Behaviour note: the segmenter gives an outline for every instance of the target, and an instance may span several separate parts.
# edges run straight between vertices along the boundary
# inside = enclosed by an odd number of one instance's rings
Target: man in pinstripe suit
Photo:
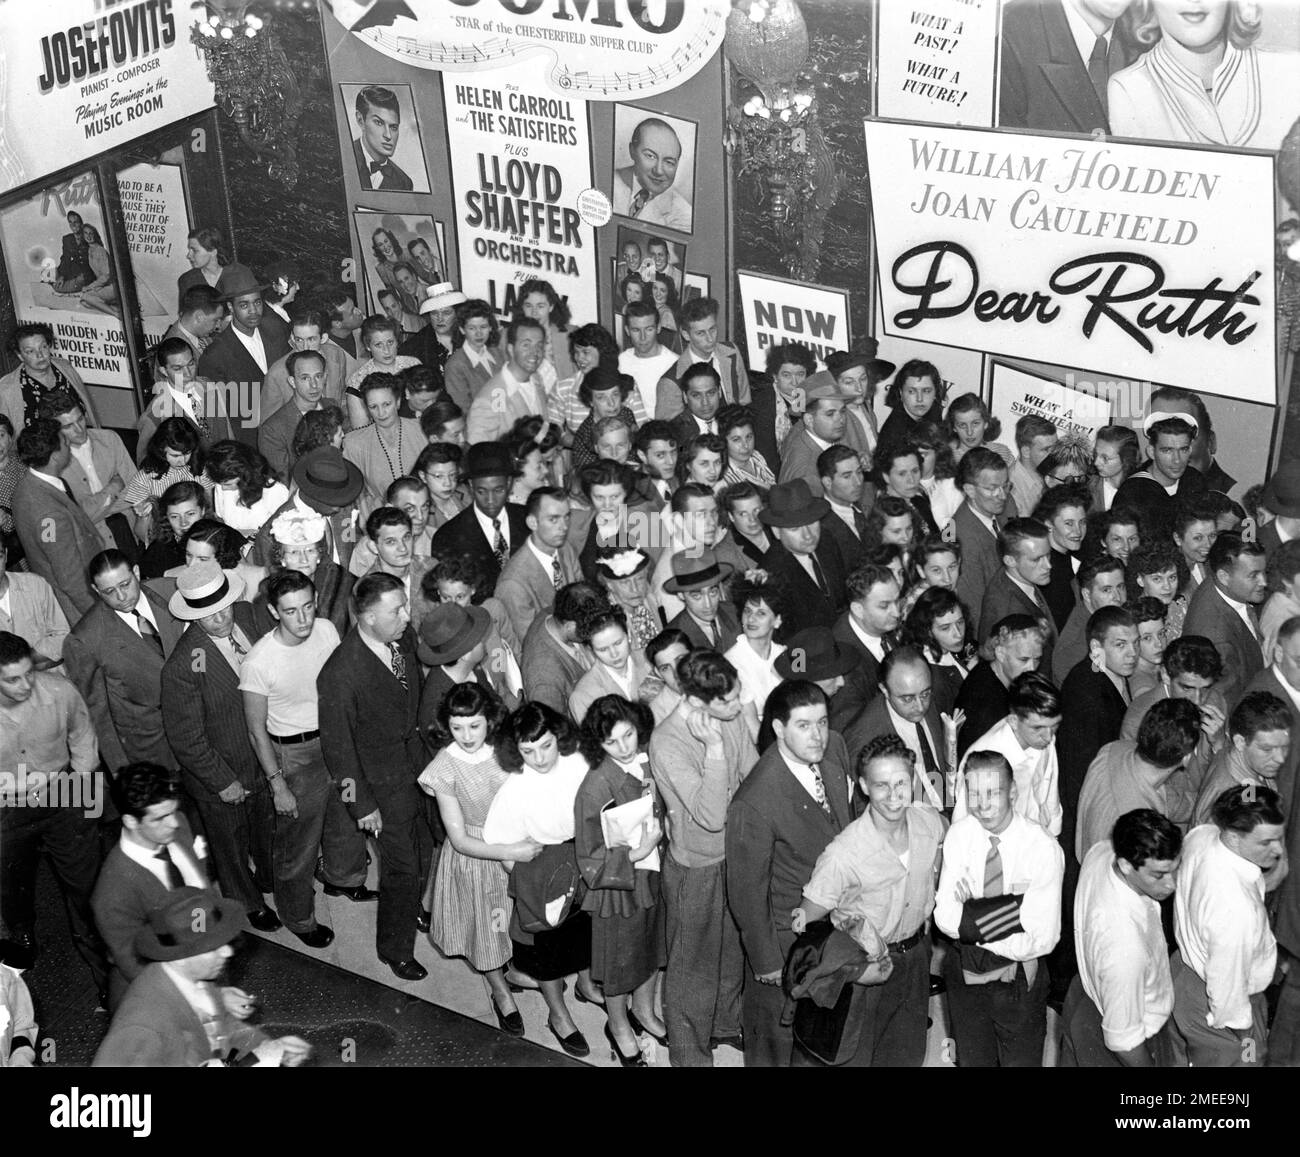
[[[186,787],[196,804],[208,836],[212,866],[224,894],[245,904],[252,927],[273,932],[281,922],[266,904],[262,892],[271,888],[272,809],[269,790],[250,745],[238,677],[244,659],[260,633],[254,623],[251,604],[242,600],[244,585],[237,573],[222,571],[214,561],[192,563],[180,575],[168,608],[175,619],[188,624],[161,671],[161,705],[167,739],[181,769]]]

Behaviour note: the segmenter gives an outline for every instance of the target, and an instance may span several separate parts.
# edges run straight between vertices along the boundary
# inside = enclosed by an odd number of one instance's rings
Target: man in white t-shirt
[[[625,337],[632,345],[619,354],[618,369],[633,378],[647,414],[654,415],[658,383],[676,363],[678,355],[662,346],[659,341],[659,317],[657,308],[650,300],[629,303],[623,314]]]
[[[337,630],[328,620],[316,617],[316,593],[312,580],[296,571],[284,571],[269,582],[268,607],[278,626],[256,643],[243,663],[240,684],[249,731],[260,765],[271,786],[276,818],[273,870],[276,905],[283,924],[309,947],[322,948],[333,942],[333,930],[315,920],[313,876],[318,854],[322,856],[321,878],[327,896],[341,896],[353,901],[376,901],[378,893],[365,887],[366,863],[365,839],[333,789],[321,752],[316,675],[340,642]]]

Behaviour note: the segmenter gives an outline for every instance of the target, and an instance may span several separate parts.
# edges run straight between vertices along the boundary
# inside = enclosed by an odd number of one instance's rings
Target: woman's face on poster
[[[1152,0],[1153,10],[1163,35],[1192,51],[1202,50],[1213,46],[1221,40],[1226,24],[1228,0]]]
[[[668,298],[668,293],[666,285],[657,279],[650,283],[651,293],[656,306],[663,308],[667,306]]]
[[[398,255],[388,234],[383,230],[377,230],[373,236],[376,247],[385,261],[394,261],[398,259]]]
[[[81,216],[74,212],[69,212],[66,216],[69,230],[80,239],[83,224],[83,220]]]
[[[625,303],[629,304],[643,300],[643,283],[637,282],[628,282],[625,287],[624,294]]]
[[[42,373],[49,369],[51,360],[51,347],[44,336],[39,334],[26,337],[18,344],[18,353],[20,358],[29,371]]]

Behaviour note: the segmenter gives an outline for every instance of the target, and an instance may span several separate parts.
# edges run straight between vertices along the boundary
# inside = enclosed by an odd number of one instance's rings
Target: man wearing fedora
[[[232,262],[223,272],[217,286],[230,310],[230,324],[216,335],[198,362],[199,375],[219,388],[225,386],[229,398],[231,383],[236,385],[241,422],[236,423],[236,438],[255,447],[261,416],[261,394],[263,382],[271,366],[289,352],[288,328],[280,318],[266,309],[262,294],[264,287],[247,266]]]
[[[169,767],[177,766],[165,734],[161,703],[161,675],[166,658],[171,655],[183,631],[162,595],[141,585],[139,570],[120,552],[111,548],[96,555],[89,565],[90,582],[98,601],[76,624],[63,644],[68,674],[85,699],[96,728],[101,755],[110,773],[130,762],[149,761]]]
[[[310,450],[295,463],[290,475],[291,491],[289,499],[268,518],[255,537],[249,556],[250,561],[263,566],[271,564],[273,543],[271,527],[279,516],[292,512],[309,517],[324,517],[327,531],[322,546],[322,559],[335,563],[347,573],[358,534],[358,516],[355,505],[365,484],[361,469],[345,459],[340,451],[331,445]]]
[[[482,575],[480,594],[491,595],[506,563],[522,546],[530,533],[524,506],[506,502],[515,467],[508,447],[498,442],[484,442],[471,445],[465,455],[463,471],[472,496],[472,503],[440,527],[433,537],[432,550],[434,557],[444,558],[455,555],[469,555]]]
[[[850,444],[845,436],[849,433],[847,400],[830,373],[821,370],[807,378],[803,384],[805,407],[800,424],[794,427],[782,447],[779,481],[786,482],[796,478],[804,480],[815,497],[823,496],[823,485],[818,467],[818,458],[833,445]]]
[[[417,727],[422,676],[402,581],[386,573],[370,573],[357,583],[352,596],[354,627],[325,662],[318,677],[320,738],[326,767],[349,812],[362,830],[379,840],[381,864],[376,942],[377,957],[405,982],[423,979],[428,971],[413,958],[419,903],[433,841],[416,778],[427,760]]]
[[[224,894],[239,900],[248,910],[249,922],[260,931],[275,931],[281,923],[262,897],[271,888],[273,811],[268,785],[259,770],[246,724],[239,684],[244,662],[261,633],[255,624],[252,604],[243,600],[245,584],[236,571],[224,572],[214,560],[203,560],[183,567],[167,609],[176,620],[187,625],[161,672],[161,699],[164,730],[207,834],[213,869]]]
[[[929,664],[919,650],[909,645],[891,650],[879,667],[879,694],[844,735],[850,757],[856,759],[872,738],[882,734],[895,734],[904,742],[914,756],[914,799],[942,811],[950,805],[948,785],[952,769],[948,763],[944,725],[937,707],[932,701],[932,674]]]
[[[321,880],[325,894],[359,902],[377,901],[378,893],[366,887],[366,841],[331,783],[321,748],[317,685],[319,672],[341,641],[333,623],[317,613],[317,591],[310,577],[286,569],[267,583],[267,606],[276,627],[258,640],[242,666],[239,680],[244,724],[274,811],[273,882],[279,914],[286,927],[309,948],[324,948],[333,941],[333,929],[316,921],[313,873]]]
[[[300,1037],[289,1035],[274,1039],[231,1014],[217,982],[233,950],[229,943],[249,927],[241,904],[195,887],[178,888],[169,903],[155,911],[136,939],[135,950],[150,962],[132,984],[92,1062],[93,1067],[204,1067],[214,1063],[272,1067],[297,1067],[308,1059],[312,1047]]]
[[[421,696],[418,720],[420,732],[430,750],[430,756],[436,753],[434,739],[438,710],[447,693],[458,684],[476,682],[488,689],[497,690],[486,667],[488,634],[492,624],[491,616],[484,608],[477,606],[464,607],[454,603],[438,603],[421,623],[417,644],[417,655],[427,671]],[[519,698],[501,696],[511,711],[519,706]]]
[[[737,789],[728,808],[725,830],[728,904],[740,931],[747,964],[742,1009],[746,1067],[789,1066],[793,1043],[791,1027],[781,1023],[785,1000],[780,981],[785,961],[796,938],[790,927],[791,915],[824,847],[854,818],[849,783],[853,771],[843,739],[829,727],[827,697],[809,677],[783,675],[787,679],[772,692],[766,706],[776,738]]]
[[[805,478],[797,477],[779,483],[770,490],[768,507],[760,513],[760,520],[773,530],[778,541],[769,553],[768,572],[771,580],[784,588],[788,596],[787,631],[793,633],[809,627],[831,628],[844,608],[846,601],[846,575],[838,550],[830,539],[821,537],[821,521],[831,510],[824,497],[815,496]]]
[[[734,668],[716,651],[696,650],[683,657],[677,669],[683,696],[672,713],[655,728],[650,741],[651,767],[667,812],[668,852],[663,861],[662,884],[666,916],[667,962],[664,983],[664,1008],[669,1040],[669,1060],[674,1067],[712,1067],[712,1048],[724,1041],[743,1048],[740,1005],[745,968],[740,935],[726,902],[726,817],[730,801],[758,758],[741,711],[739,678]]]
[[[671,574],[662,588],[670,594],[680,597],[685,607],[666,624],[683,632],[693,648],[705,648],[724,653],[733,647],[741,633],[735,611],[725,599],[722,585],[735,571],[734,565],[720,560],[714,550],[706,547],[696,551],[685,550],[674,553],[670,561]]]
[[[861,658],[854,650],[842,644],[833,633],[813,627],[788,638],[786,648],[776,660],[774,666],[777,674],[784,680],[804,680],[815,684],[826,698],[830,730],[842,735],[862,711],[865,701],[849,692],[848,678],[861,666]],[[765,712],[758,744],[760,751],[766,751],[774,735],[771,712]]]
[[[504,605],[517,638],[524,639],[534,619],[549,612],[559,589],[582,578],[578,557],[573,547],[567,543],[571,518],[570,501],[561,487],[544,486],[532,491],[525,505],[525,520],[529,533],[523,548],[515,552],[502,570],[495,587],[495,596]]]
[[[1275,516],[1257,535],[1257,540],[1270,560],[1278,548],[1284,543],[1300,537],[1300,462],[1289,461],[1282,464],[1265,486],[1260,503]]]

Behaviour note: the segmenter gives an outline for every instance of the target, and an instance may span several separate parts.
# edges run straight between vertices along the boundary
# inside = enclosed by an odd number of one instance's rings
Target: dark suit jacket
[[[171,656],[184,627],[170,616],[165,599],[149,587],[141,588],[153,612],[165,654],[161,656],[113,611],[100,601],[73,627],[63,646],[68,674],[86,701],[96,728],[102,758],[111,773],[128,763],[147,760],[169,767],[177,766],[164,730],[161,708],[161,675],[165,657]]]
[[[979,635],[981,646],[985,644],[993,626],[1007,616],[1013,614],[1027,614],[1045,621],[1048,632],[1038,670],[1049,677],[1052,671],[1052,656],[1057,637],[1057,630],[1050,611],[1040,593],[1040,603],[1032,602],[1020,587],[1008,577],[1005,568],[1001,568],[988,585],[979,615],[980,625]]]
[[[750,377],[751,397],[750,408],[754,423],[755,448],[763,457],[775,475],[779,476],[781,467],[780,447],[776,437],[776,423],[777,407],[784,404],[777,396],[777,391],[768,374],[753,373]],[[800,418],[792,418],[792,423],[797,424]]]
[[[1266,551],[1266,556],[1270,559],[1282,544],[1275,520],[1271,521],[1260,530],[1257,537],[1257,542]]]
[[[1265,666],[1263,653],[1257,635],[1253,635],[1239,615],[1224,599],[1215,581],[1211,578],[1201,584],[1190,598],[1182,632],[1183,636],[1198,635],[1210,639],[1223,659],[1224,673],[1215,686],[1221,691],[1230,709],[1235,706],[1244,688]],[[1258,630],[1258,616],[1255,608],[1251,608],[1250,613]]]
[[[14,528],[25,553],[29,569],[43,578],[50,584],[68,621],[73,623],[99,602],[90,586],[88,576],[89,563],[104,547],[99,531],[77,502],[62,490],[24,470],[16,485],[12,500]]]
[[[994,623],[985,625],[981,619],[981,611],[985,592],[995,576],[1004,569],[998,549],[997,538],[971,510],[968,501],[964,500],[955,512],[952,524],[963,553],[955,592],[964,605],[973,632],[983,640]],[[994,521],[1000,525],[1016,513],[1009,499],[1010,511]]]
[[[679,448],[684,447],[687,442],[701,433],[700,427],[688,409],[684,409],[671,419],[669,423],[672,429]]]
[[[545,703],[563,715],[567,715],[569,696],[587,668],[576,658],[557,643],[547,628],[548,614],[536,617],[523,639],[520,663],[525,698]]]
[[[394,162],[389,158],[382,170],[382,183],[380,188],[372,190],[371,185],[370,163],[358,138],[351,142],[362,190],[366,192],[413,191],[413,180]]]
[[[813,627],[830,628],[847,605],[846,575],[838,550],[830,540],[822,539],[817,547],[816,556],[824,574],[829,593],[825,595],[793,555],[774,537],[774,544],[765,564],[770,579],[782,589],[786,596],[786,610],[783,616],[786,637],[806,628]]]
[[[885,697],[878,694],[844,736],[852,767],[856,765],[858,755],[871,739],[882,734],[898,734]],[[928,730],[934,759],[945,778],[945,783],[933,785],[946,806],[951,806],[946,785],[953,771],[946,758],[943,723],[936,705],[932,702],[923,718]],[[919,779],[925,769],[918,764],[915,769],[914,782],[914,802],[933,803],[927,790],[920,784]]]
[[[1063,824],[1060,839],[1068,859],[1073,856],[1078,803],[1088,768],[1103,746],[1120,738],[1127,704],[1107,674],[1092,670],[1091,660],[1083,659],[1073,668],[1061,686],[1062,720],[1056,741],[1059,767],[1059,791],[1063,812]]]
[[[214,1050],[201,1021],[160,963],[150,963],[132,984],[92,1062],[92,1067],[199,1067],[212,1058]],[[249,1053],[268,1038],[260,1029],[236,1019],[223,1009],[220,992],[216,992],[217,1030],[227,1046],[240,1054]]]
[[[1291,714],[1291,729],[1292,741],[1288,756],[1278,771],[1276,777],[1278,790],[1282,797],[1283,812],[1287,816],[1288,830],[1294,829],[1293,817],[1296,795],[1297,779],[1300,775],[1300,713],[1290,695],[1270,665],[1257,673],[1244,688],[1243,694],[1256,691],[1268,692],[1285,702]]]
[[[231,325],[217,334],[199,360],[198,375],[213,383],[238,383],[240,388],[237,397],[260,400],[262,381],[266,375],[235,334]],[[268,368],[288,353],[287,328],[282,320],[269,309],[265,310],[258,327],[262,338]],[[257,428],[248,422],[236,423],[234,437],[256,447]]]
[[[692,648],[708,648],[724,653],[733,646],[742,632],[735,611],[725,603],[719,603],[714,625],[719,637],[716,643],[709,641],[697,623],[684,608],[667,623],[668,628],[681,630],[688,636]]]
[[[191,795],[215,803],[220,792],[236,780],[250,793],[268,790],[249,738],[238,676],[199,622],[191,622],[163,667],[161,681],[163,716],[167,737]],[[260,637],[251,603],[239,602],[234,605],[235,623],[252,643]]]
[[[1053,651],[1051,678],[1059,687],[1078,662],[1088,656],[1089,651],[1086,630],[1088,620],[1091,616],[1081,599],[1071,612],[1070,616],[1062,629]]]
[[[119,1002],[130,984],[149,963],[134,951],[135,935],[147,925],[152,912],[167,902],[170,892],[153,873],[130,858],[115,844],[108,853],[100,870],[91,899],[95,923],[108,950],[113,971],[110,977],[112,999]],[[209,876],[208,861],[195,855],[191,830],[183,812],[178,811],[178,830],[174,843]]]
[[[278,479],[287,483],[295,460],[292,450],[293,440],[304,415],[295,400],[291,399],[268,416],[264,415],[257,435],[258,449],[267,459]],[[326,399],[320,409],[339,408]]]
[[[838,551],[846,575],[857,569],[862,562],[863,544],[866,520],[864,513],[854,519],[859,528],[859,535],[855,536],[840,516],[833,511],[821,519],[822,541],[830,540]]]
[[[841,648],[849,650],[857,658],[857,663],[845,676],[845,684],[834,697],[832,712],[838,719],[852,722],[869,703],[879,695],[879,664],[875,657],[863,644],[851,626],[848,610],[835,621],[832,630],[833,637]],[[897,644],[893,635],[884,637],[883,645],[886,653]],[[847,724],[838,730],[846,731]]]
[[[736,792],[728,808],[725,832],[728,882],[728,904],[737,923],[751,973],[766,974],[780,970],[796,937],[790,930],[790,912],[799,905],[804,888],[822,851],[853,818],[848,783],[850,766],[844,740],[832,731],[819,768],[833,816],[829,817],[793,775],[775,743],[766,750]]]
[[[433,556],[441,559],[455,555],[469,555],[474,559],[483,575],[480,591],[483,597],[492,595],[501,572],[492,548],[476,517],[475,508],[471,504],[435,532],[431,546]],[[525,508],[520,504],[507,503],[503,511],[508,520],[510,543],[510,552],[512,556],[522,547],[530,532],[526,523]]]
[[[959,760],[965,756],[967,749],[1010,712],[1009,692],[998,677],[991,662],[980,660],[964,679],[955,701],[954,708],[965,712],[965,721],[958,733],[957,747]]]
[[[317,679],[322,750],[329,773],[354,819],[361,820],[380,807],[386,795],[417,790],[415,781],[425,761],[417,724],[421,687],[420,668],[415,649],[415,637],[409,627],[398,642],[405,659],[408,685],[405,691],[384,662],[370,650],[354,626],[326,662]]]
[[[1090,80],[1085,60],[1081,57],[1062,8],[1063,0],[1012,0],[1002,11],[1001,77],[999,122],[1002,127],[1041,129],[1057,132],[1090,133],[1097,128],[1109,132],[1107,111]],[[1115,30],[1109,52],[1109,72],[1113,73],[1131,63],[1135,55]]]
[[[1297,779],[1300,774],[1300,717],[1290,696],[1270,667],[1258,673],[1246,687],[1246,691],[1265,691],[1275,695],[1288,705],[1292,720],[1291,733],[1293,737],[1290,753],[1277,774],[1277,785],[1282,798],[1282,811],[1286,818],[1286,840],[1288,861],[1293,865],[1300,864],[1300,824],[1296,817],[1295,799],[1297,792]],[[1294,956],[1300,956],[1300,874],[1293,869],[1279,886],[1276,896],[1275,934],[1280,944]]]

